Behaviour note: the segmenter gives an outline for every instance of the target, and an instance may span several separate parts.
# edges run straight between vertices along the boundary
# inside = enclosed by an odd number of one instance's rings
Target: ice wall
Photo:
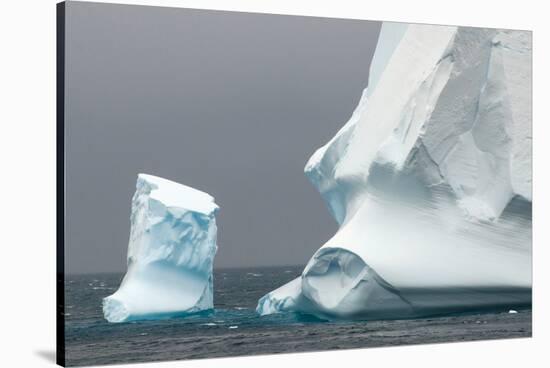
[[[305,167],[305,174],[322,195],[340,228],[312,257],[300,277],[261,298],[256,311],[261,314],[290,311],[314,314],[323,318],[400,318],[531,304],[531,32],[521,31],[384,23],[370,71],[369,84],[351,118],[329,142],[314,153]]]
[[[198,190],[165,179],[139,173],[132,203],[130,238],[128,248],[128,267],[127,272],[118,290],[112,295],[103,300],[104,317],[110,322],[122,322],[141,319],[155,319],[183,315],[213,308],[212,271],[214,257],[217,250],[216,239],[217,230],[215,217],[218,207],[211,196]]]

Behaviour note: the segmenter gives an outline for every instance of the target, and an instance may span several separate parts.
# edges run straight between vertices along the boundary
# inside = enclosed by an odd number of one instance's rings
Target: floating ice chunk
[[[331,140],[312,155],[305,168],[306,175],[324,198],[332,215],[340,225],[339,231],[315,253],[299,277],[259,299],[257,310],[261,315],[286,311],[309,313],[325,318],[367,319],[402,318],[498,307],[530,305],[531,299],[531,32],[521,31],[384,23],[370,70],[369,85],[350,119]]]
[[[183,315],[213,308],[212,272],[213,260],[217,250],[216,239],[217,230],[215,217],[218,207],[211,196],[198,190],[165,179],[139,173],[135,193],[132,200],[131,229],[128,250],[128,270],[118,290],[112,295],[103,299],[103,310],[105,318],[110,322],[122,322],[143,319],[155,319]]]

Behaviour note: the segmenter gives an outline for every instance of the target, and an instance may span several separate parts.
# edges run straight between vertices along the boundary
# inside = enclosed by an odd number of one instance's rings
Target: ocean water
[[[230,356],[266,354],[431,343],[525,337],[531,337],[531,310],[525,309],[513,314],[505,310],[455,316],[389,321],[329,322],[291,314],[281,314],[259,317],[255,312],[257,301],[261,296],[298,276],[304,267],[283,267],[215,270],[214,279],[214,298],[215,310],[209,313],[157,321],[140,321],[117,324],[107,323],[103,318],[101,307],[102,298],[111,294],[118,288],[124,274],[65,275],[65,309],[66,365],[71,366],[208,358]]]

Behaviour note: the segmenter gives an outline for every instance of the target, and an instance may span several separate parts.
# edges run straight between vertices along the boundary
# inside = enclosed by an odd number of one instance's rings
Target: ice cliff
[[[488,308],[528,305],[531,299],[531,32],[522,31],[384,23],[370,69],[369,84],[351,118],[329,142],[314,153],[305,167],[306,175],[324,198],[331,213],[341,227],[313,256],[300,277],[260,298],[257,313],[297,312],[313,314],[323,318],[370,319],[415,317]]]
[[[198,190],[164,179],[149,175],[139,174],[132,202],[131,225],[127,259],[127,272],[118,290],[112,295],[103,299],[104,317],[110,322],[122,322],[141,319],[156,319],[192,313],[213,308],[213,283],[212,274],[213,260],[217,250],[216,239],[217,230],[215,217],[218,207],[211,196]]]

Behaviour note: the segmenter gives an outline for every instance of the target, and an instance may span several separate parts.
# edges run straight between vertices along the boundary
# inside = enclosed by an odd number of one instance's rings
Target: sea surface
[[[103,319],[101,304],[102,299],[116,291],[124,274],[65,275],[66,365],[73,366],[208,358],[217,357],[281,353],[432,343],[526,337],[531,337],[531,310],[525,309],[510,314],[507,309],[485,313],[408,320],[343,322],[328,322],[291,314],[279,314],[260,317],[254,312],[258,299],[268,292],[295,278],[301,273],[303,266],[286,267],[214,270],[214,298],[215,310],[209,313],[157,321],[146,321],[112,324]]]

